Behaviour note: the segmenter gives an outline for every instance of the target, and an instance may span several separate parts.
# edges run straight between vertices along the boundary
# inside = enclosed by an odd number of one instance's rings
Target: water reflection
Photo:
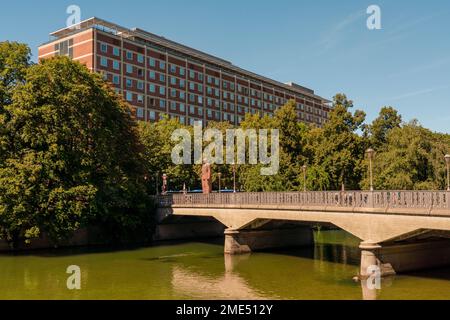
[[[327,232],[331,237],[328,242],[320,243],[324,234],[318,234],[318,243],[312,248],[302,248],[234,256],[230,255],[224,255],[223,260],[224,265],[223,271],[212,273],[202,264],[187,264],[179,260],[172,270],[172,286],[176,293],[185,296],[203,299],[255,299],[354,299],[375,300],[382,297],[382,292],[389,289],[393,284],[395,277],[386,278],[381,280],[381,288],[376,289],[365,281],[353,281],[359,268],[359,258],[360,252],[357,246],[359,242],[352,238],[343,238],[341,233]]]
[[[368,282],[372,280],[362,280],[361,282],[362,294],[362,299],[365,300],[378,300],[383,290],[386,290],[392,286],[395,280],[395,276],[388,276],[390,277],[382,278],[381,280],[381,284],[379,288],[375,287],[373,282]]]
[[[0,299],[252,299],[342,300],[407,299],[450,299],[450,269],[434,270],[382,279],[381,290],[373,289],[364,282],[355,282],[353,278],[359,270],[359,241],[339,230],[316,233],[316,243],[315,247],[275,251],[241,256],[223,255],[223,242],[211,243],[182,243],[130,250],[114,251],[95,251],[83,249],[78,252],[57,252],[53,254],[42,252],[20,255],[0,255]],[[69,265],[79,265],[82,273],[82,291],[68,291],[66,285],[67,276],[66,270]]]
[[[243,255],[222,255],[223,259],[222,272],[211,272],[211,259],[208,265],[199,260],[195,262],[183,260],[178,260],[172,268],[172,285],[177,295],[206,299],[216,298],[223,299],[361,299],[363,295],[359,283],[354,283],[352,279],[358,270],[359,262],[359,249],[350,247],[325,244],[318,244],[312,248],[301,248]]]
[[[199,299],[235,300],[256,300],[271,299],[269,295],[262,294],[250,286],[248,282],[244,278],[233,272],[225,272],[223,276],[217,277],[209,277],[190,270],[175,266],[172,270],[172,285],[177,294],[189,297],[193,297]]]

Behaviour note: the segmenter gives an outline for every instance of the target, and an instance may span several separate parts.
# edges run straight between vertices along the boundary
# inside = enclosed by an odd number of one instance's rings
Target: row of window
[[[128,90],[125,94],[125,98],[127,102],[133,103],[135,100],[135,98],[138,103],[144,103],[144,95],[140,94],[136,94],[129,91]]]
[[[71,58],[73,58],[73,39],[69,39],[55,44],[55,55],[58,56],[67,56]]]
[[[159,93],[159,95],[165,96],[166,92],[166,88],[163,86],[158,86],[154,84],[149,84],[149,92],[154,94]],[[171,87],[170,92],[170,97],[174,98],[178,98],[182,100],[186,99],[186,95],[184,91],[180,91]],[[203,104],[203,96],[197,96],[197,97],[193,94],[189,94],[189,102],[195,102],[196,100],[201,104]],[[219,106],[219,100],[215,100],[207,97],[207,106]],[[265,110],[275,110],[277,105],[267,103],[263,104]],[[139,90],[144,90],[144,81],[136,81],[136,88]],[[257,101],[251,98],[251,106],[261,107],[261,101]],[[126,88],[133,88],[133,80],[126,78]],[[113,75],[113,84],[120,84],[120,77],[116,75]],[[240,104],[242,101],[246,104],[248,104],[248,98],[244,96],[244,99],[237,99]],[[224,101],[223,105],[230,105],[232,110],[234,110],[234,104],[225,102]],[[224,98],[227,98],[227,94],[228,93],[224,92]],[[231,100],[234,100],[234,96],[232,93]],[[301,105],[301,110],[304,110],[303,105]],[[319,113],[321,116],[322,114],[320,111]]]
[[[143,54],[133,53],[132,51],[126,50],[126,59],[131,61],[135,61],[134,56],[137,62],[143,64],[145,59]],[[148,59],[150,67],[158,68],[165,71],[166,65],[165,61],[164,61],[151,57]],[[169,72],[183,76],[186,74],[186,69],[182,67],[173,64],[169,64]],[[103,53],[107,53],[109,47],[112,47],[113,55],[119,57],[120,57],[120,48],[113,46],[111,46],[105,43],[101,43],[101,50]],[[203,73],[192,70],[189,70],[189,78],[194,79],[198,79],[199,81],[203,81]],[[223,89],[234,91],[235,89],[235,84],[229,81],[223,80],[222,85]],[[206,79],[208,84],[215,84],[216,86],[220,86],[220,79],[216,77],[211,76],[207,76]],[[279,102],[275,100],[282,99],[282,98],[266,93],[264,93],[263,96],[265,100],[274,101],[278,103]],[[243,86],[238,83],[237,87],[238,93],[243,93],[244,95],[248,95],[248,87]],[[261,91],[255,89],[251,89],[251,95],[260,98],[261,96]],[[128,70],[132,70],[132,66],[127,66]],[[67,54],[63,49],[63,54]]]
[[[109,48],[112,47],[112,54],[115,56],[120,57],[121,51],[122,50],[118,47],[109,45],[105,43],[101,43],[100,46],[100,51],[103,53],[107,53],[109,52]],[[136,57],[136,61],[139,63],[143,64],[144,62],[144,56],[143,54],[135,53],[131,52],[133,51],[125,50],[125,56],[127,60],[134,61],[135,55]]]
[[[177,74],[184,77],[185,75],[185,68],[171,64],[169,66],[169,72],[173,74]]]
[[[216,112],[211,112],[210,115],[208,111],[208,118],[218,121],[228,121],[234,123],[236,118],[239,124],[243,121],[243,117],[239,116],[235,118],[235,114],[224,113],[221,120],[220,113]],[[201,118],[189,117],[188,119],[189,125],[202,124],[203,120]],[[186,117],[184,116],[171,114],[169,118],[175,118],[179,120],[181,124],[186,124]],[[148,114],[149,116],[149,120],[153,121],[157,121],[157,115],[156,111],[150,110]],[[136,116],[141,119],[143,119],[145,110],[139,107],[136,110]],[[159,113],[159,120],[163,119],[163,113]]]
[[[276,96],[266,93],[261,94],[261,91],[254,89],[250,90],[251,95],[260,98],[262,96],[267,100],[273,101],[279,99],[283,98]],[[170,64],[169,72],[183,76],[185,76],[185,68]],[[203,81],[203,73],[198,72],[193,70],[189,70],[189,79],[198,79],[199,81]],[[149,58],[149,63],[151,67],[156,67],[156,62],[159,61],[159,69],[165,70],[165,62],[154,59],[155,58]],[[229,81],[223,80],[222,85],[223,89],[231,91],[235,91],[235,84]],[[220,86],[220,79],[211,76],[207,76],[207,83],[217,85],[215,86]],[[248,95],[248,88],[238,84],[237,87],[239,93],[243,93],[244,95]],[[126,68],[127,72],[132,73],[134,67],[130,64],[126,64]],[[105,57],[101,57],[102,65],[107,66],[106,60],[109,60]],[[115,62],[120,64],[119,60]],[[154,74],[154,71],[151,72]]]
[[[262,105],[265,110],[274,111],[277,107],[276,105],[254,99],[237,95],[237,99],[238,103],[244,104],[248,105],[249,100],[252,107],[261,108]],[[327,118],[329,113],[320,109],[298,103],[297,108],[302,111],[306,111]],[[139,103],[144,103],[144,95],[140,94],[134,94],[130,92],[127,92],[125,97],[127,101],[132,102],[136,101]],[[159,93],[159,95],[165,96],[166,92],[166,88],[163,86],[157,86],[154,84],[149,84],[149,91],[154,94]],[[186,96],[185,92],[170,88],[170,97],[185,100]],[[188,94],[189,102],[203,105],[203,95]],[[185,81],[174,77],[170,77],[170,81],[173,86],[178,84],[181,88],[185,88]],[[206,102],[208,107],[219,107],[220,103],[218,100],[207,97]],[[193,92],[194,90],[203,91],[203,85],[197,83],[189,82],[189,87]],[[220,93],[219,89],[210,87],[207,86],[207,93],[219,97]],[[222,103],[223,108],[234,112],[234,104],[225,102]],[[120,85],[120,76],[116,74],[111,74],[112,82],[117,85]],[[234,100],[235,94],[223,91],[223,98],[226,99]],[[144,91],[144,81],[136,80],[136,89]],[[133,80],[125,77],[126,87],[129,88],[133,88]],[[315,121],[316,117],[309,116],[301,117],[309,121]],[[238,112],[241,113],[242,107],[248,114],[248,107],[243,107],[238,106]],[[160,80],[165,81],[165,74],[159,74]],[[150,78],[156,78],[156,74],[150,71]],[[165,106],[164,102],[161,102],[160,108],[164,108]],[[107,78],[107,74],[105,72],[105,78]],[[280,102],[285,103],[284,99]]]
[[[113,46],[111,46],[105,43],[101,43],[100,45],[100,49],[102,53],[108,53],[110,47],[112,47],[112,52],[114,56],[120,57],[120,52],[121,52],[120,48]]]
[[[111,68],[111,67],[115,70],[120,71],[120,62],[117,60],[109,59],[105,57],[102,56],[100,59],[100,65],[103,67],[107,68]]]
[[[265,100],[278,104],[282,104],[286,103],[286,99],[266,93],[261,94],[261,91],[254,89],[250,89],[251,96],[261,99],[261,97]],[[115,70],[120,70],[120,62],[118,61],[109,59],[105,57],[101,57],[100,62],[100,66],[107,68],[111,66],[110,61],[112,61],[112,68]],[[137,68],[130,64],[125,64],[126,73],[132,74],[136,72],[139,77],[144,77],[144,70],[140,68]],[[149,73],[149,78],[153,80],[158,80],[161,82],[165,82],[165,74],[158,74],[158,78],[155,71],[151,70]],[[184,88],[186,84],[184,79],[179,79],[171,75],[170,80],[171,85],[178,85],[182,88]],[[192,91],[197,90],[195,91],[203,92],[203,85],[198,83],[190,82],[188,88]],[[211,95],[220,96],[220,91],[219,89],[206,86],[207,94]],[[235,87],[233,83],[223,80],[223,89],[234,91]],[[191,70],[190,71],[190,78],[195,79],[195,74],[201,82],[204,74]],[[223,98],[234,100],[234,93],[223,92]],[[238,85],[238,92],[243,92],[245,95],[244,88],[240,85]],[[207,76],[212,79],[218,80],[220,79]],[[182,70],[184,74],[184,68],[179,69]],[[244,97],[245,100],[249,100],[245,97]],[[239,94],[237,98],[241,97]],[[247,101],[243,103],[248,103]]]
[[[144,102],[144,94],[137,94],[127,91],[125,97],[127,101],[132,102],[137,101],[139,104]],[[179,91],[175,89],[170,89],[170,98],[177,98],[183,100],[185,99],[185,94],[183,91]],[[152,94],[157,92],[161,95],[165,96],[165,87],[158,87],[153,84],[149,84],[149,89]],[[203,106],[203,97],[193,94],[189,94],[189,98],[188,101],[192,103],[196,103]],[[238,113],[249,113],[249,111],[254,114],[258,112],[257,110],[248,108],[247,106],[242,106],[238,105],[237,108]],[[208,98],[206,100],[207,107],[219,107],[221,101]],[[222,102],[223,109],[234,112],[235,110],[235,105],[232,103]],[[264,103],[264,109],[274,112],[278,107],[274,104]],[[327,112],[320,110],[316,113],[326,118]],[[184,104],[179,104],[183,107],[179,110],[184,113],[184,108]],[[160,105],[160,107],[165,108],[165,104],[163,101]],[[304,113],[299,112],[299,116]],[[255,105],[260,105],[260,101],[258,101],[259,103]],[[310,120],[309,115],[308,116],[307,120]]]
[[[163,86],[157,86],[154,84],[149,84],[149,92],[154,94],[159,93],[159,95],[165,96],[166,92],[166,88]],[[185,100],[186,96],[186,92],[171,88],[170,91],[170,97]],[[189,102],[198,102],[199,104],[203,104],[203,96],[197,96],[193,94],[189,94]],[[215,106],[219,106],[220,104],[219,100],[208,98],[206,100],[209,107]],[[275,104],[263,103],[264,109],[274,111],[277,107]],[[226,109],[227,107],[232,111],[234,111],[234,103],[223,102],[223,105]],[[141,81],[137,81],[136,89],[143,90],[144,88],[144,83]],[[126,79],[126,88],[133,88],[133,83],[131,79]],[[257,102],[252,99],[252,105],[259,107],[261,106],[261,101],[257,101]],[[249,108],[245,106],[246,110]]]
[[[166,68],[166,63],[164,61],[155,59],[155,58],[150,57],[149,60],[149,66],[155,68],[159,68],[161,70],[165,70]]]
[[[127,91],[125,95],[125,99],[129,102],[137,101],[139,103],[144,103],[144,94],[138,94]],[[254,114],[259,112],[255,109],[251,109],[247,106],[243,106],[237,105],[237,113],[250,113]],[[171,89],[170,97],[174,98],[185,99],[185,93],[181,91],[175,89]],[[189,96],[189,102],[194,103],[203,104],[203,97],[191,94]],[[150,84],[150,92],[153,93],[159,92],[160,95],[165,95],[165,87],[159,87],[157,91],[156,85]],[[221,101],[207,98],[207,107],[219,107]],[[223,109],[233,112],[235,111],[235,105],[232,103],[222,102]],[[278,107],[272,104],[264,103],[264,109],[266,110],[275,111]],[[319,110],[318,114],[325,117],[328,115],[325,111]],[[160,100],[160,107],[165,109],[165,104],[164,100]],[[180,104],[180,111],[184,113],[184,104]],[[302,112],[298,112],[299,116],[304,114]],[[310,115],[309,114],[307,120],[310,120]],[[303,120],[304,118],[302,115],[301,117]],[[198,110],[202,110],[201,108]]]
[[[236,114],[224,111],[222,119],[220,112],[215,110],[207,109],[206,112],[207,117],[216,121],[227,121],[234,123],[236,119],[238,124],[243,121],[243,117],[240,115],[234,116]],[[325,122],[325,120],[311,115],[298,112],[298,117],[309,122],[314,122],[320,125]],[[189,105],[188,108],[190,116],[195,115],[201,117],[205,114],[203,108],[191,105]],[[185,112],[186,108],[184,103],[179,103],[172,101],[170,103],[170,110],[173,111]],[[137,96],[137,101],[142,100],[142,96],[127,92],[126,95],[126,100],[133,101],[134,96]],[[144,117],[144,108],[140,107],[136,107],[136,114],[138,118],[143,119]],[[249,110],[252,114],[261,113],[254,109],[248,110],[247,107],[238,106],[238,111],[245,110],[246,114]],[[157,120],[156,111],[152,110],[149,110],[149,120],[153,121]],[[165,110],[166,102],[165,100],[159,100],[159,107]],[[171,116],[179,119],[181,123],[185,124],[184,119],[186,117],[177,115],[178,116]],[[189,124],[193,126],[193,121],[201,121],[200,119],[190,118]],[[272,117],[272,113],[264,112],[260,114]],[[155,99],[150,99],[153,101],[152,106],[155,107]],[[233,111],[231,108],[227,111]]]
[[[136,101],[139,103],[144,103],[144,97],[142,94],[138,94],[131,92],[127,91],[125,94],[125,98],[128,102],[132,102]],[[185,103],[177,103],[173,101],[170,104],[170,110],[178,110],[181,112],[185,112]],[[238,113],[248,113],[255,114],[260,112],[255,109],[251,109],[247,107],[241,106],[237,106]],[[233,112],[235,111],[235,105],[233,104],[224,102],[222,105],[223,106],[223,110]],[[198,110],[198,115],[203,115],[203,108],[190,105],[190,113],[196,113],[195,110]],[[159,100],[159,108],[166,108],[165,100]],[[218,106],[220,102],[216,101],[216,105]],[[208,112],[213,112],[212,110],[208,109]],[[208,104],[208,107],[211,107],[213,105]],[[192,102],[196,102],[194,98]],[[215,111],[218,112],[220,111]]]
[[[108,68],[112,67],[115,70],[120,71],[120,62],[117,60],[112,59],[108,59],[107,57],[102,56],[100,59],[100,65],[103,67]],[[138,77],[144,77],[144,69],[136,67],[130,64],[125,63],[125,70],[127,74],[132,74],[137,73]]]

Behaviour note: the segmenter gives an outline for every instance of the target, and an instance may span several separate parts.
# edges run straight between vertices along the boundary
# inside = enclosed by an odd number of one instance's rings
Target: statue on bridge
[[[203,160],[202,173],[201,179],[202,181],[202,186],[203,194],[210,194],[212,191],[212,178],[211,165],[207,162],[207,158]]]

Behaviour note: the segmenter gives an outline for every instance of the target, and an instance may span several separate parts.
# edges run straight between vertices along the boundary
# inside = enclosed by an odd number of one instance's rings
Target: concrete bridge
[[[383,276],[420,269],[450,265],[450,192],[430,191],[347,191],[341,192],[234,193],[196,194],[179,194],[156,197],[160,222],[172,216],[212,217],[225,225],[225,254],[240,254],[262,249],[313,244],[312,225],[336,226],[361,239],[361,277],[367,277],[371,272],[369,267],[376,265],[380,268]]]

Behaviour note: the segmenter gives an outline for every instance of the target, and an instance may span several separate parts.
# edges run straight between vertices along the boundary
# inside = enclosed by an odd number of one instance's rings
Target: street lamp
[[[446,154],[444,158],[445,158],[447,169],[447,191],[449,191],[450,193],[450,154]]]
[[[302,168],[303,172],[303,176],[304,192],[308,191],[307,190],[306,185],[306,177],[307,165],[303,165]]]
[[[221,177],[222,175],[219,171],[218,175],[219,181],[219,193],[221,193]]]
[[[233,193],[236,193],[236,165],[233,161],[232,165],[233,173]]]
[[[155,175],[155,183],[156,195],[159,196],[159,174],[161,173],[157,172]]]
[[[374,157],[375,151],[371,148],[369,148],[366,152],[368,156],[369,160],[369,166],[370,184],[370,191],[374,191],[373,180],[373,173],[372,162]]]

